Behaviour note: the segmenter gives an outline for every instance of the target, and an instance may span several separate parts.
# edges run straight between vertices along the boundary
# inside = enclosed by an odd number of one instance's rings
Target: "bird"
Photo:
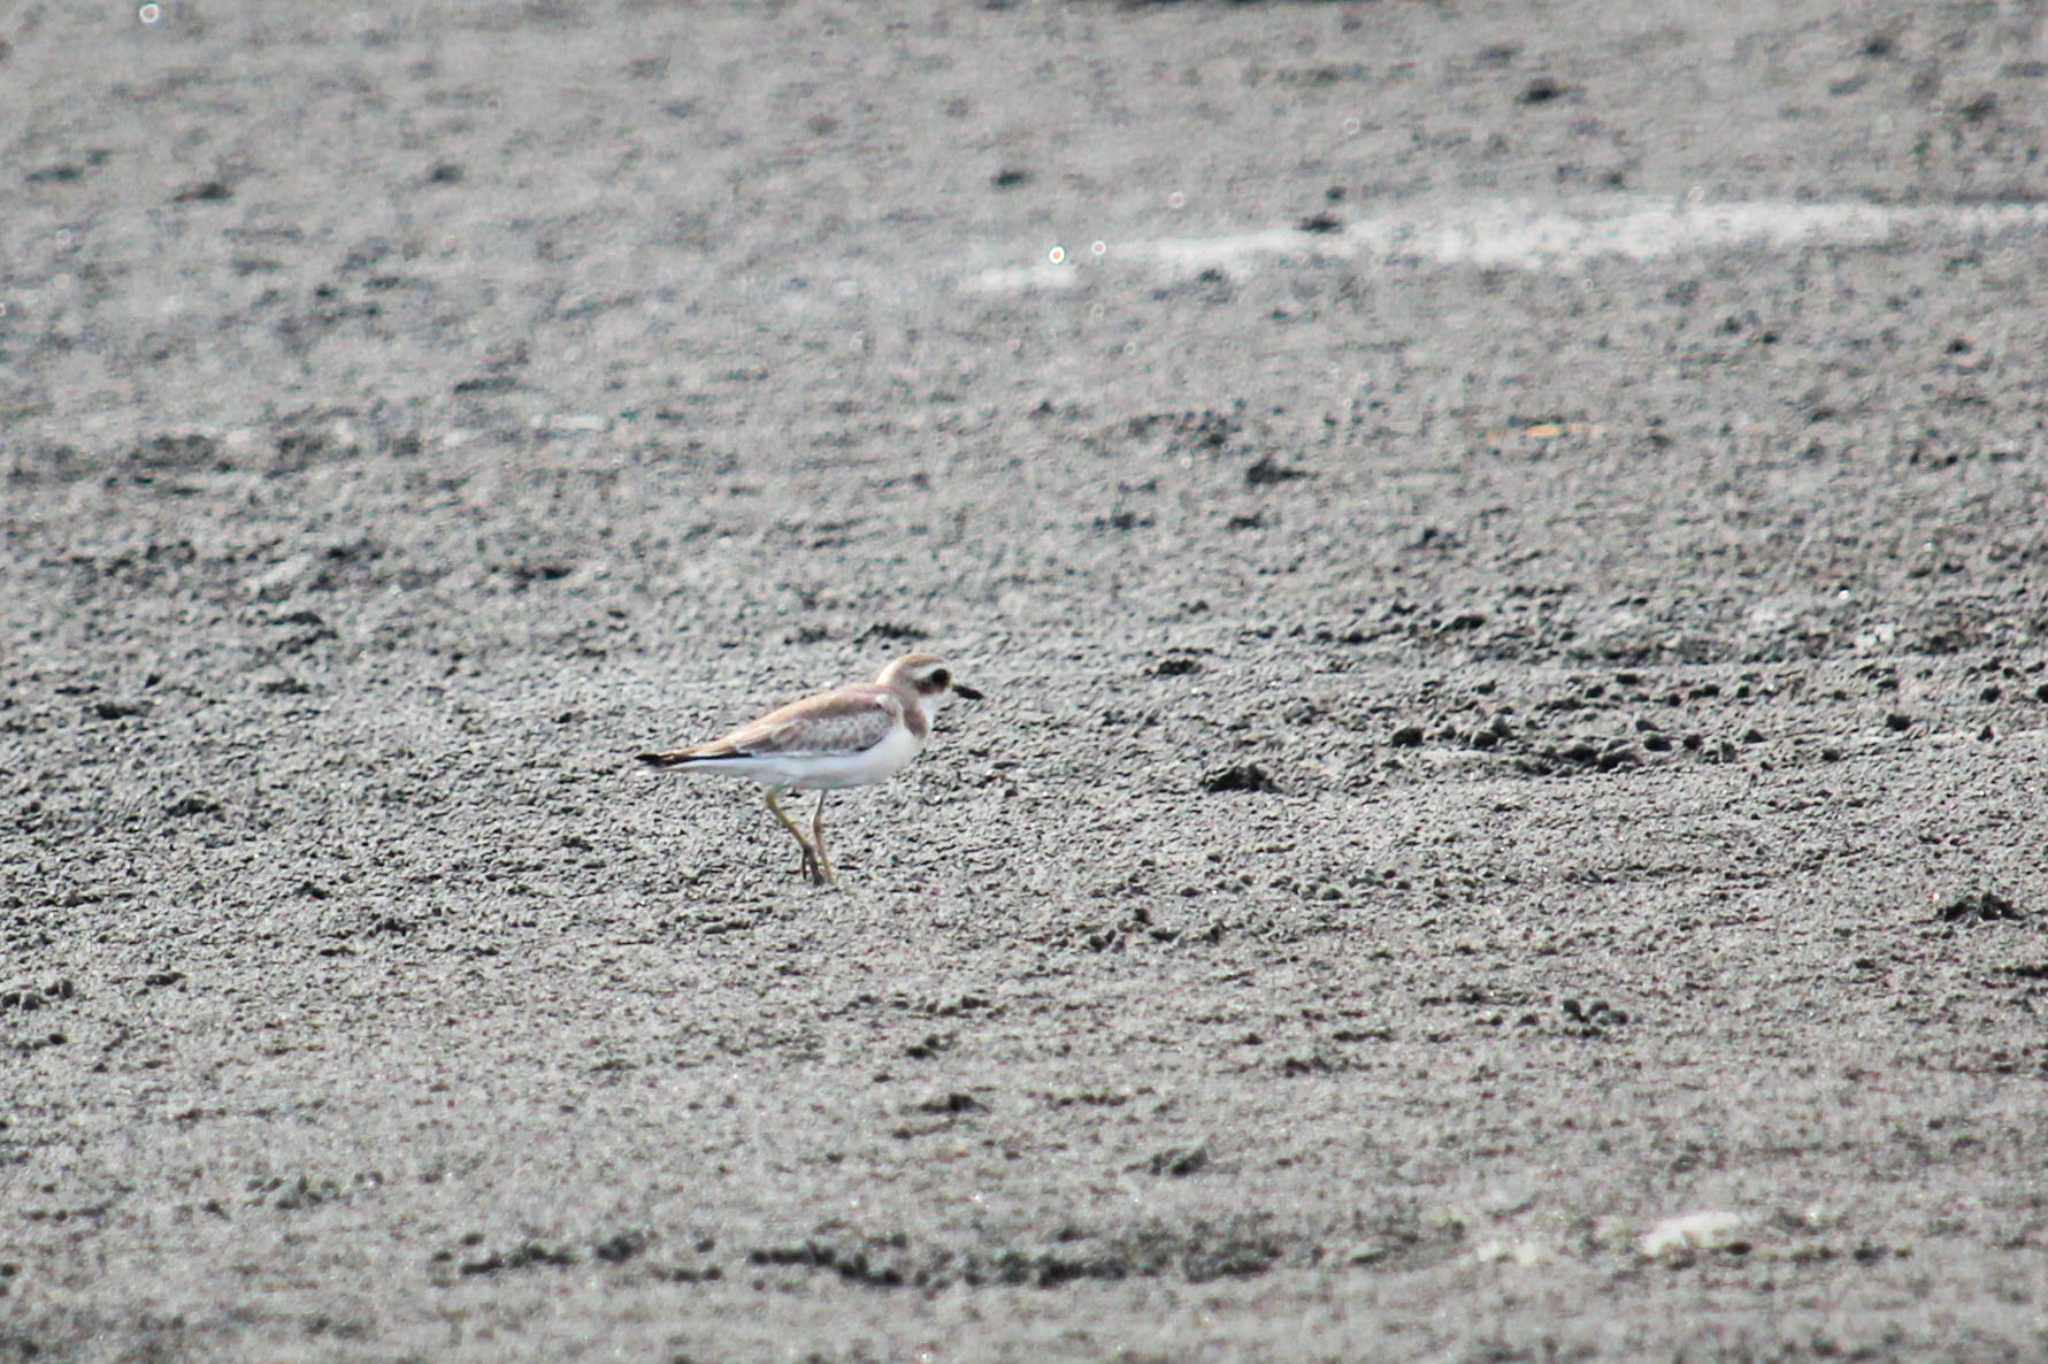
[[[871,683],[851,683],[801,699],[770,711],[715,740],[680,749],[639,753],[636,760],[650,767],[744,778],[766,788],[766,807],[803,850],[799,873],[815,885],[837,884],[825,844],[823,818],[827,794],[832,790],[881,783],[906,767],[928,743],[933,717],[948,699],[982,700],[981,692],[956,680],[947,663],[937,655],[913,651],[887,664]],[[817,790],[820,794],[810,839],[776,799],[781,792]]]

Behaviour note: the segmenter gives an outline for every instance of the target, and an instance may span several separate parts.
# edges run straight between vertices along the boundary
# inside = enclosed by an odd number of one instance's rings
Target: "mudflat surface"
[[[2040,8],[2022,5],[512,5],[291,6],[196,2],[149,9],[27,3],[0,18],[0,1360],[2041,1358],[2048,1350],[2048,381],[2048,60]],[[636,771],[633,751],[696,738],[917,646],[945,652],[989,699],[949,710],[916,767],[834,805],[841,892],[802,886],[788,842],[744,789]]]

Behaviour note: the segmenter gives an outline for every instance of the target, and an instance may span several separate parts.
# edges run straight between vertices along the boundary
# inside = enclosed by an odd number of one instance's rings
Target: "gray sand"
[[[288,6],[191,0],[141,23],[131,5],[0,8],[0,1360],[2039,1358],[2048,1356],[2048,389],[2048,50],[2039,6],[1217,4]],[[699,738],[915,646],[946,652],[989,699],[954,708],[908,774],[834,804],[841,892],[814,891],[749,789],[638,771],[635,750]]]

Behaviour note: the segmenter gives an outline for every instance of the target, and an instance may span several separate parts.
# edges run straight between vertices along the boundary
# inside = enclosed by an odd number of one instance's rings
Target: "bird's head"
[[[981,700],[982,693],[957,681],[951,668],[944,659],[930,653],[911,653],[896,660],[882,671],[878,684],[915,694],[927,714],[932,714],[954,696],[972,700]]]

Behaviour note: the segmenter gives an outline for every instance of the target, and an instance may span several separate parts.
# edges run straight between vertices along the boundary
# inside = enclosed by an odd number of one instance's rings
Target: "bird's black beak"
[[[953,693],[964,699],[975,701],[983,699],[983,693],[976,689],[962,684],[955,683],[950,688]]]

